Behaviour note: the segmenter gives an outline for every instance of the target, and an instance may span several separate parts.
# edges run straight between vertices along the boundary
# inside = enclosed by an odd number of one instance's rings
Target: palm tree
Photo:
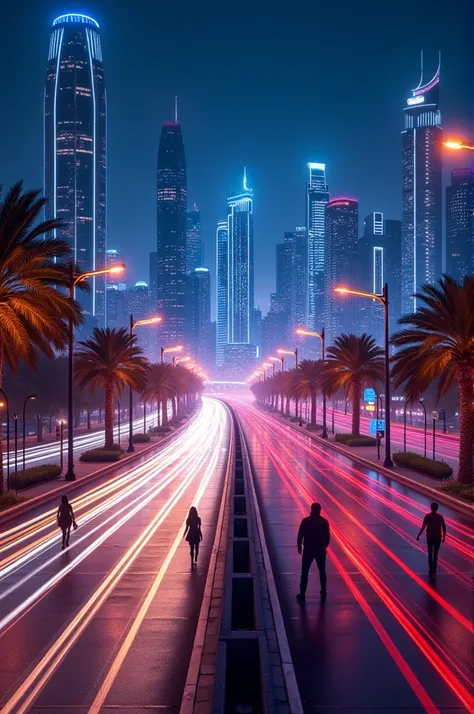
[[[168,412],[167,410],[168,400],[172,400],[177,395],[178,387],[175,374],[175,368],[169,363],[155,363],[150,365],[147,375],[143,391],[143,398],[147,401],[156,399],[161,406],[162,418],[161,426],[168,427]]]
[[[300,363],[297,370],[296,387],[300,398],[305,400],[310,398],[311,402],[311,408],[310,427],[316,427],[316,417],[317,395],[319,389],[321,389],[322,381],[322,374],[323,366],[321,361],[311,360],[304,359]]]
[[[105,427],[105,450],[113,447],[114,394],[121,396],[123,387],[126,385],[137,391],[142,389],[145,383],[148,364],[141,350],[136,344],[136,335],[131,335],[123,328],[117,329],[105,328],[94,328],[92,337],[79,343],[80,349],[76,350],[74,367],[76,379],[80,388],[89,386],[92,393],[98,388],[104,389]]]
[[[364,333],[361,337],[354,334],[342,334],[335,339],[334,344],[327,349],[326,362],[323,371],[323,382],[327,395],[331,396],[340,389],[344,389],[345,395],[352,400],[352,435],[360,436],[360,407],[362,388],[366,385],[375,389],[378,382],[384,380],[384,350],[378,346],[372,337]]]
[[[400,349],[392,359],[393,365],[392,372],[396,386],[403,384],[407,394],[423,392],[434,380],[438,379],[438,398],[447,393],[453,383],[457,382],[460,398],[460,428],[458,480],[463,483],[472,484],[473,478],[474,412],[473,408],[474,352],[474,276],[466,276],[461,284],[444,274],[437,285],[424,285],[416,296],[419,306],[416,313],[403,316],[399,322],[404,328],[392,337],[392,343]]]
[[[8,192],[0,204],[0,387],[3,381],[3,369],[5,361],[15,374],[21,360],[30,368],[36,368],[38,354],[42,353],[50,359],[54,358],[56,350],[62,350],[67,345],[69,320],[77,327],[82,319],[78,304],[69,298],[66,289],[69,284],[69,267],[67,260],[71,258],[71,251],[66,242],[53,237],[53,231],[61,227],[61,223],[56,220],[38,221],[47,200],[39,197],[40,191],[23,191],[22,182],[18,182]],[[0,494],[3,490],[2,446],[0,433]]]

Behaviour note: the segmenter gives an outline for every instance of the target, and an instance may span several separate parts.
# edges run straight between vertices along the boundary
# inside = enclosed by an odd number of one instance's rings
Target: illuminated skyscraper
[[[197,268],[203,266],[203,253],[202,246],[201,225],[200,212],[195,203],[194,208],[187,211],[186,218],[186,271],[190,273]]]
[[[190,309],[189,313],[190,323],[190,346],[192,354],[201,365],[210,366],[213,352],[211,342],[212,337],[211,320],[211,288],[210,273],[208,269],[203,267],[198,267],[191,272],[190,277]]]
[[[175,116],[175,121],[163,123],[158,154],[157,188],[157,306],[159,314],[163,317],[163,326],[161,332],[162,345],[167,345],[183,342],[185,334],[186,260],[186,229],[187,185],[185,155],[180,124]]]
[[[49,47],[45,90],[44,121],[45,172],[46,219],[57,217],[65,226],[56,234],[67,241],[73,250],[81,272],[103,268],[105,264],[106,236],[106,96],[99,25],[93,18],[80,14],[66,14],[56,18],[53,23]],[[105,319],[105,277],[91,279],[91,293],[77,292],[77,297],[85,313],[98,319],[99,324],[103,327]]]
[[[132,315],[135,322],[139,320],[146,319],[149,315],[149,288],[147,283],[143,281],[138,281],[133,288],[127,289],[128,307],[128,316]],[[147,355],[148,351],[148,340],[152,332],[157,330],[154,326],[136,330],[137,344]]]
[[[225,354],[225,346],[228,341],[227,335],[228,313],[228,225],[227,221],[220,221],[217,226],[216,237],[216,314],[216,363],[219,367],[224,364]]]
[[[474,275],[474,174],[472,169],[453,169],[451,176],[451,186],[446,187],[446,272],[458,281],[462,281],[466,275]]]
[[[423,68],[418,86],[412,91],[405,108],[405,128],[402,134],[403,169],[402,246],[402,313],[416,312],[416,299],[412,296],[425,283],[433,284],[440,277],[442,261],[442,140],[441,117],[439,107],[439,91],[440,65],[431,81],[424,83]]]
[[[253,192],[247,185],[244,172],[243,191],[236,195],[231,195],[227,201],[228,207],[228,344],[252,344],[252,329],[254,306],[254,239],[253,216]]]
[[[326,183],[325,163],[308,163],[309,175],[306,190],[306,232],[308,244],[307,271],[307,323],[310,329],[320,329],[324,305],[325,265],[325,232],[326,208],[329,198],[328,187]]]
[[[336,336],[343,332],[349,333],[358,331],[354,298],[348,296],[342,297],[334,293],[334,288],[339,285],[346,285],[352,287],[356,286],[358,229],[358,201],[348,198],[335,198],[328,202],[326,209],[325,281],[324,324],[328,341],[332,342]]]
[[[286,232],[284,241],[288,257],[288,263],[291,274],[289,289],[289,303],[288,312],[289,318],[288,323],[289,337],[293,342],[295,339],[295,328],[306,325],[306,297],[305,293],[306,281],[307,251],[307,245],[306,230],[304,226],[298,227],[293,232]],[[322,321],[322,312],[320,318],[320,323],[316,324],[316,329],[321,329]]]

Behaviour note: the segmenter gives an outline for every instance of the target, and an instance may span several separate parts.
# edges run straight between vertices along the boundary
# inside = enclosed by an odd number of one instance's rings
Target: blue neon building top
[[[59,16],[53,21],[53,26],[60,24],[69,23],[88,24],[93,26],[99,28],[98,22],[89,16],[83,14],[77,13],[72,13]]]

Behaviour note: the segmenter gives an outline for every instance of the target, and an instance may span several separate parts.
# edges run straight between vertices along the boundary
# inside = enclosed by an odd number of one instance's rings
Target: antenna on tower
[[[175,110],[174,114],[175,118],[175,123],[178,123],[178,98],[179,97],[175,96]]]
[[[246,170],[246,166],[244,166],[243,186],[244,190],[244,191],[248,191],[247,182]]]
[[[422,49],[421,52],[421,62],[420,60],[421,65],[421,69],[420,86],[421,86],[423,82],[424,68],[424,53]]]

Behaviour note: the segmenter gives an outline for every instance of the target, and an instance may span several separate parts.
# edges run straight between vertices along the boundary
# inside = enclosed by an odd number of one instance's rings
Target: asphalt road
[[[472,523],[469,518],[442,506],[448,529],[447,541],[441,548],[437,577],[429,578],[424,542],[415,540],[424,513],[429,510],[429,498],[388,479],[375,470],[366,469],[314,441],[245,402],[232,400],[244,427],[256,476],[256,483],[270,555],[305,714],[324,712],[351,714],[413,714],[421,712],[458,714],[472,709]],[[326,603],[321,603],[318,573],[313,564],[305,606],[296,602],[302,561],[295,546],[298,527],[313,501],[319,501],[331,525],[332,538],[328,552],[328,595]]]
[[[106,712],[110,714],[143,714],[150,711],[179,712],[221,500],[227,456],[230,425],[226,409],[219,402],[204,400],[201,413],[174,439],[153,456],[132,469],[121,468],[115,476],[73,492],[72,502],[80,529],[72,534],[70,547],[62,552],[55,520],[56,507],[44,506],[2,527],[0,538],[0,714],[27,712],[73,714]],[[187,544],[183,540],[184,522],[191,505],[197,505],[203,524],[203,540],[197,568],[191,569]]]

